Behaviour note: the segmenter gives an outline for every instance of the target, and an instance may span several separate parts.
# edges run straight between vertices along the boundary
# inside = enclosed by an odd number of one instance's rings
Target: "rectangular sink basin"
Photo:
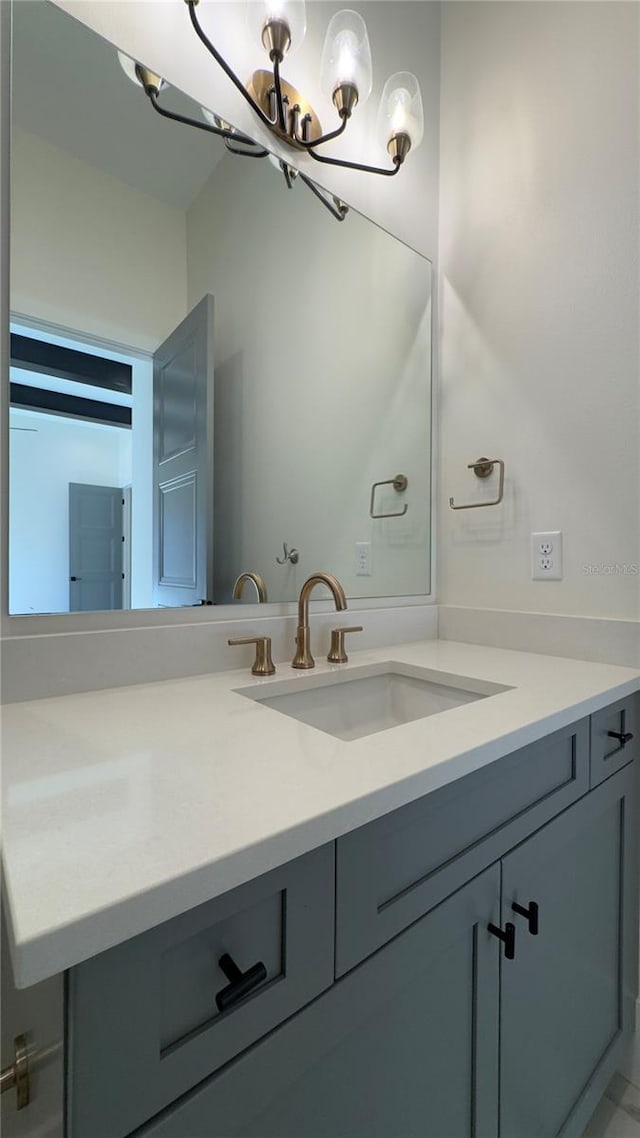
[[[510,689],[505,686],[394,662],[349,669],[339,676],[334,672],[312,676],[305,675],[282,681],[270,681],[263,687],[239,689],[238,693],[292,718],[346,741],[354,740],[416,720],[444,712]]]

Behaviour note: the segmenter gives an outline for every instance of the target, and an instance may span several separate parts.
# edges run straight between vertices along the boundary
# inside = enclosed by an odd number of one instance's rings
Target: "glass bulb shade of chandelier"
[[[364,103],[370,94],[372,87],[372,63],[369,39],[365,22],[357,12],[343,9],[332,17],[326,32],[321,62],[321,86],[324,94],[334,102],[339,111],[346,105],[349,115],[357,102]],[[348,93],[348,89],[355,90],[355,98]]]
[[[390,154],[402,154],[401,162],[410,149],[415,150],[422,140],[424,132],[424,118],[421,94],[417,78],[410,72],[398,72],[388,79],[383,90],[378,115],[378,134],[382,143]]]
[[[258,40],[270,56],[273,50],[277,51],[280,62],[284,56],[296,50],[303,41],[306,33],[306,9],[305,0],[249,0],[247,7],[247,20],[252,40]]]

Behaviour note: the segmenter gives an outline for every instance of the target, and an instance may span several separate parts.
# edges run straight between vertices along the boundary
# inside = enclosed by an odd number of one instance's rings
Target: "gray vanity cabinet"
[[[636,700],[572,724],[498,762],[72,969],[68,979],[67,1138],[254,1138],[579,1138],[631,1036],[637,976],[637,796]],[[243,972],[262,961],[264,977],[225,1008],[219,1005],[223,954],[229,954]],[[634,736],[609,758],[610,730]]]
[[[637,966],[636,769],[632,763],[581,798],[470,881],[344,975],[319,998],[223,1070],[212,1076],[140,1131],[140,1138],[463,1138],[579,1138],[621,1056],[621,1045],[630,1037]],[[495,933],[506,930],[508,921],[515,930],[513,955]]]
[[[501,1134],[508,1138],[553,1138],[557,1135],[580,1135],[598,1099],[588,1091],[589,1081],[603,1068],[599,1094],[615,1068],[608,1062],[614,1045],[624,1033],[632,1032],[633,998],[624,985],[638,975],[633,957],[638,935],[634,912],[636,802],[633,792],[634,766],[613,777],[502,859],[502,919],[516,924],[515,959],[501,961]],[[529,911],[528,917],[513,911],[513,904]]]
[[[259,1045],[205,1083],[139,1133],[139,1138],[354,1138],[486,1138],[497,1133],[498,1081],[498,1002],[499,956],[494,938],[487,932],[487,922],[499,919],[500,867],[493,866],[385,946]]]

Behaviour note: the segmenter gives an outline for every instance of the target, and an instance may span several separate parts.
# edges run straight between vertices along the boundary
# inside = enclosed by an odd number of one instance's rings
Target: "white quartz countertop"
[[[274,679],[254,679],[244,670],[7,705],[2,710],[4,884],[16,983],[23,988],[65,969],[485,765],[640,688],[640,672],[625,668],[445,641],[430,641],[351,655],[349,665],[318,664],[314,675],[392,661],[511,687],[509,691],[347,743],[240,695],[236,689],[259,685],[263,688],[286,678],[303,687],[309,675],[281,665]]]

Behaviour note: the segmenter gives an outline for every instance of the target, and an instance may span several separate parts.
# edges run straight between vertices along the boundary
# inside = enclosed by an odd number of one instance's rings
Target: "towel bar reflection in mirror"
[[[403,517],[407,512],[409,506],[405,503],[402,510],[394,512],[384,513],[376,513],[374,508],[375,504],[375,492],[378,486],[392,485],[395,491],[399,493],[404,492],[407,488],[408,484],[408,480],[406,476],[402,474],[398,474],[392,479],[376,482],[372,485],[370,501],[370,517],[373,519],[378,519],[396,517]]]

